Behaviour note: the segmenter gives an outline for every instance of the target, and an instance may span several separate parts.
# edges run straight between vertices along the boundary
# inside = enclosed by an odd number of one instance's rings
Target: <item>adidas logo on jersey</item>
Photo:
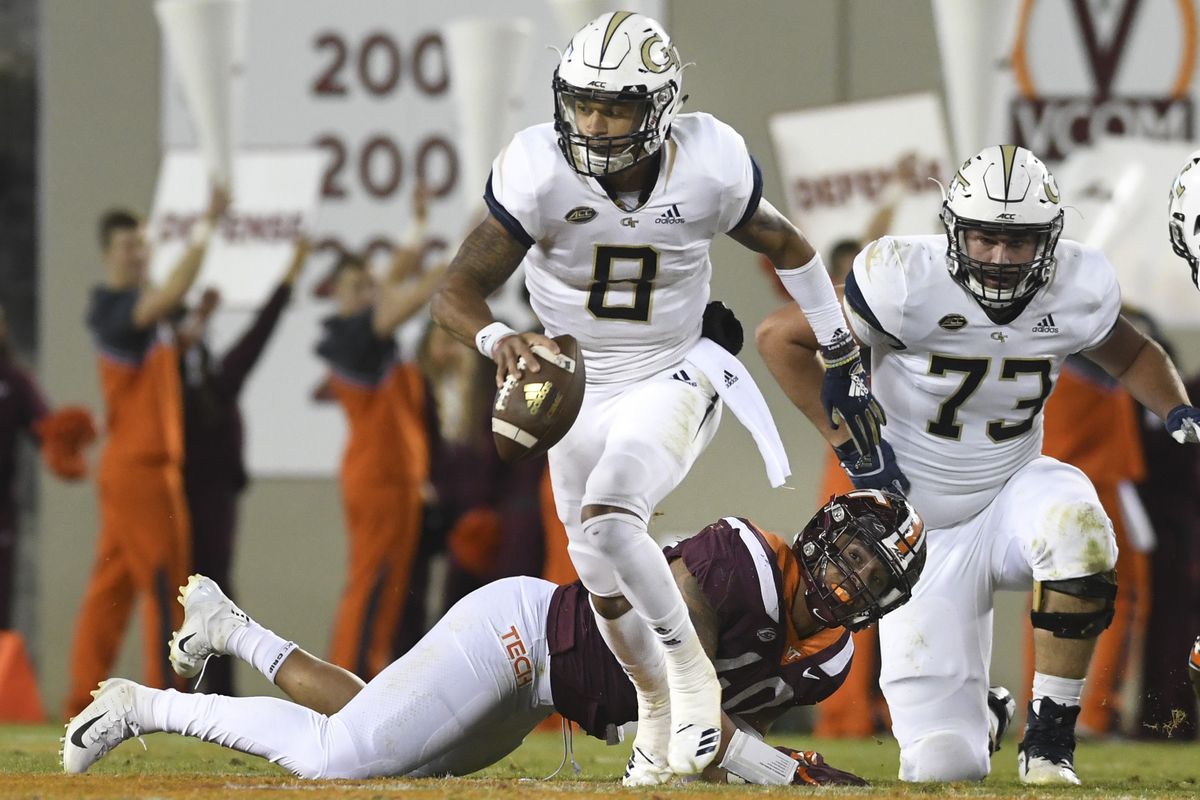
[[[1033,326],[1032,332],[1036,334],[1056,334],[1060,332],[1054,321],[1052,314],[1047,314],[1043,319]]]
[[[732,387],[738,380],[738,376],[731,373],[727,370],[723,370],[724,384],[726,388]]]
[[[679,210],[677,204],[672,204],[671,208],[664,212],[654,220],[656,224],[682,224],[686,222]]]

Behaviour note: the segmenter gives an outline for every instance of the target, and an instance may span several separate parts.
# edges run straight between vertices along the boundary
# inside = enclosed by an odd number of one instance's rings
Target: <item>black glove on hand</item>
[[[894,452],[890,444],[885,440],[881,440],[875,450],[868,456],[862,456],[858,453],[855,442],[851,440],[834,448],[835,454],[856,489],[882,489],[904,495],[910,487],[910,483],[897,464]]]
[[[881,407],[871,394],[867,374],[861,361],[859,348],[849,333],[839,329],[833,341],[821,350],[825,365],[825,374],[821,389],[821,400],[829,420],[835,429],[844,421],[860,456],[871,456],[879,446],[881,439],[880,427],[886,423],[886,417]]]
[[[822,755],[814,751],[797,751],[780,745],[775,749],[788,755],[797,762],[795,774],[791,782],[792,785],[845,785],[864,786],[869,785],[867,781],[857,775],[829,766]]]
[[[1193,443],[1200,442],[1200,408],[1184,405],[1180,405],[1170,411],[1165,422],[1167,430],[1178,443]]]
[[[742,348],[744,343],[744,334],[742,325],[730,308],[720,301],[712,301],[706,307],[703,315],[702,328],[702,336],[709,339],[736,356]]]

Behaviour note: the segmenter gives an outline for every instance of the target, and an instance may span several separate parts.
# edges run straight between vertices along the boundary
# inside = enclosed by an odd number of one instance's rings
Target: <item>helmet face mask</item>
[[[657,152],[668,136],[670,127],[685,98],[681,94],[682,69],[678,55],[662,27],[652,19],[628,12],[612,12],[595,19],[575,34],[563,55],[552,82],[555,99],[555,125],[559,147],[571,168],[580,174],[601,177],[622,172]],[[615,134],[590,135],[580,128],[579,117],[585,113],[605,113],[619,111],[618,123],[629,119],[632,126]]]
[[[1055,267],[1055,248],[1062,230],[1063,218],[1056,181],[1043,163],[1027,149],[1012,145],[989,146],[963,164],[952,180],[942,208],[942,219],[948,238],[947,258],[950,275],[988,311],[1002,311],[1021,304],[1052,280]],[[995,245],[1004,245],[1003,250],[1020,254],[1021,258],[996,261],[979,257],[978,253],[1001,252]]]
[[[952,274],[980,304],[992,309],[1004,309],[1028,297],[1050,281],[1055,268],[1054,250],[1062,229],[1062,216],[1052,222],[1039,225],[1000,224],[954,217],[948,206],[944,206],[942,218],[951,242],[948,254]],[[982,260],[971,256],[971,239],[984,242],[994,241],[1006,244],[1009,250],[1032,251],[1029,259],[1001,263]],[[1012,247],[1017,240],[1029,241],[1032,247]]]
[[[1200,161],[1200,150],[1192,153],[1172,184],[1169,200],[1169,231],[1172,247],[1175,254],[1186,260],[1190,267],[1193,284],[1200,288],[1200,169],[1194,169]]]
[[[903,497],[878,490],[860,490],[832,498],[796,537],[792,549],[800,565],[806,588],[805,595],[810,612],[820,621],[830,627],[843,626],[853,631],[862,629],[909,600],[925,562],[924,527],[920,518]]]

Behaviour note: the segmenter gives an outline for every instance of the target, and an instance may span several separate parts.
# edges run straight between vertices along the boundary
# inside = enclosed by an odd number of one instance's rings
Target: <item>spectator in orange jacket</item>
[[[178,354],[168,317],[178,306],[199,272],[211,233],[228,206],[227,194],[214,188],[206,215],[193,226],[188,248],[160,287],[148,281],[149,248],[141,219],[124,210],[111,211],[100,217],[99,238],[106,274],[92,294],[86,319],[97,346],[101,387],[105,402],[107,435],[100,461],[98,480],[100,528],[95,561],[78,618],[71,653],[71,682],[65,709],[71,717],[91,702],[90,691],[110,674],[130,614],[139,595],[143,601],[145,642],[143,662],[147,684],[163,688],[171,684],[172,674],[164,644],[182,621],[182,609],[175,601],[175,588],[185,580],[189,563],[188,520],[182,482],[182,412]]]
[[[337,312],[323,322],[324,331],[316,351],[332,366],[332,389],[347,418],[349,433],[339,475],[348,537],[347,580],[335,619],[330,661],[368,680],[393,661],[392,640],[404,608],[408,580],[419,539],[421,514],[421,489],[428,477],[429,455],[422,431],[424,390],[417,366],[398,362],[394,331],[424,307],[441,277],[442,267],[409,279],[420,256],[414,251],[400,250],[385,281],[377,287],[366,262],[348,255],[339,263],[332,282]]]

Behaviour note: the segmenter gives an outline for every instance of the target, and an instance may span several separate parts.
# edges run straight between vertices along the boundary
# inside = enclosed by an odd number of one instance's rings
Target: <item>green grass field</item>
[[[146,737],[148,752],[135,741],[126,742],[85,776],[62,776],[57,754],[60,726],[0,726],[0,798],[341,798],[435,798],[592,797],[620,798],[686,796],[754,797],[811,791],[800,787],[777,788],[686,785],[663,787],[650,791],[625,791],[618,782],[626,753],[624,745],[610,748],[595,740],[577,735],[574,753],[583,770],[576,776],[569,765],[553,780],[540,780],[554,771],[563,756],[561,735],[535,732],[517,752],[477,777],[445,780],[388,779],[320,782],[303,781],[257,758],[185,738],[161,734]],[[966,798],[1200,798],[1200,743],[1160,744],[1138,743],[1081,744],[1076,761],[1084,787],[1035,789],[1021,785],[1015,778],[1015,747],[1010,741],[993,760],[994,774],[983,784],[907,785],[895,781],[897,753],[893,740],[817,741],[804,737],[780,737],[791,746],[820,750],[831,764],[858,773],[872,782],[871,789],[821,789],[819,794],[840,798],[886,798],[951,794]]]

